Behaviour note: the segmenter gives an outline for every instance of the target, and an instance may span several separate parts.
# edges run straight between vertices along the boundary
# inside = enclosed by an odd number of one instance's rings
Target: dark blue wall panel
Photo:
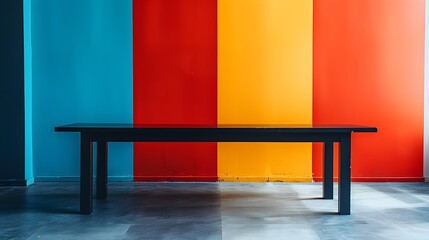
[[[0,107],[1,111],[0,124],[1,131],[0,138],[0,184],[20,184],[25,184],[25,130],[24,91],[24,64],[23,1],[9,0],[1,0],[0,3]]]

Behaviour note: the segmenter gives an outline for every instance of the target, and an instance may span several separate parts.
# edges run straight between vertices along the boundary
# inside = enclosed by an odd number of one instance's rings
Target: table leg
[[[107,171],[108,151],[108,147],[107,142],[102,141],[98,141],[100,142],[97,142],[97,177],[96,194],[96,198],[99,199],[106,199],[107,197]]]
[[[323,198],[326,199],[333,199],[333,142],[331,141],[327,141],[325,142],[324,143],[324,159],[323,190]]]
[[[81,156],[80,169],[80,212],[83,214],[90,214],[92,211],[92,204],[93,172],[92,149],[92,143],[88,135],[82,132],[81,135],[81,141],[80,152]]]
[[[350,215],[351,195],[351,134],[349,133],[345,134],[341,137],[340,148],[339,173],[339,195],[338,199],[339,203],[339,215]]]

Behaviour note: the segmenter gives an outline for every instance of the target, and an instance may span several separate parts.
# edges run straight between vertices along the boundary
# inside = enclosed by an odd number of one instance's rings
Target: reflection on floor
[[[28,187],[0,187],[0,239],[184,239],[297,239],[301,240],[324,239],[408,239],[429,239],[429,184],[423,183],[353,183],[352,188],[352,216],[337,216],[337,196],[332,200],[322,200],[321,183],[130,183],[109,183],[108,200],[95,200],[93,215],[78,215],[79,201],[79,183],[44,183],[40,182]]]

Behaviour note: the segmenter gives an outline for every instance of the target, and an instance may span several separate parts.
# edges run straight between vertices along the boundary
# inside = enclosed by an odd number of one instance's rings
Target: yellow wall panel
[[[218,0],[218,124],[235,124],[239,123],[254,124],[312,124],[312,15],[313,11],[312,0]],[[218,174],[220,180],[231,181],[311,181],[311,175],[312,147],[311,143],[218,143]]]

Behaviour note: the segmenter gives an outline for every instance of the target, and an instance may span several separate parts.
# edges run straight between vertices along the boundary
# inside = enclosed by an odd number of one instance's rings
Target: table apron
[[[344,135],[349,137],[350,133],[255,133],[225,134],[218,133],[208,134],[195,132],[190,134],[161,132],[145,133],[136,133],[130,132],[126,133],[116,132],[85,132],[81,133],[89,136],[90,141],[95,142],[101,141],[108,142],[340,142]]]

